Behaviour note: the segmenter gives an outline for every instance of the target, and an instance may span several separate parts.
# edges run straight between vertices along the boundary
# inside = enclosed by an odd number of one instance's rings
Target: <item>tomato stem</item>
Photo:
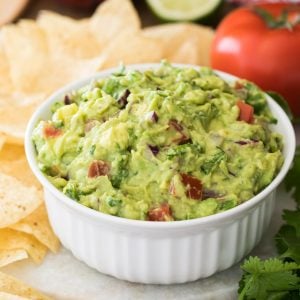
[[[292,9],[283,9],[281,14],[276,18],[266,10],[260,7],[254,7],[253,9],[256,14],[262,18],[270,29],[277,29],[284,28],[289,30],[292,31],[294,27],[295,26],[300,23],[300,14],[297,14],[296,18],[292,21],[289,20],[289,11],[294,10]]]

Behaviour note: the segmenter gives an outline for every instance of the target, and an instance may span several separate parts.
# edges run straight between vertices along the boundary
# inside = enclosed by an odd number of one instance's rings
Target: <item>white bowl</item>
[[[86,207],[69,198],[53,186],[38,168],[35,151],[31,138],[33,129],[40,120],[47,120],[51,118],[50,108],[53,102],[63,98],[66,93],[84,86],[94,79],[106,77],[117,69],[110,69],[66,86],[55,93],[34,113],[28,125],[25,140],[25,147],[28,160],[33,172],[44,187],[45,199],[49,217],[52,227],[63,245],[73,253],[75,257],[101,272],[122,279],[134,282],[165,284],[188,282],[203,278],[230,267],[248,254],[259,241],[263,233],[269,224],[273,211],[275,199],[276,188],[285,176],[293,160],[295,148],[295,136],[293,128],[286,114],[276,102],[266,95],[271,110],[278,120],[278,124],[271,127],[283,135],[284,143],[283,153],[285,158],[283,166],[274,180],[260,193],[246,202],[225,212],[201,218],[183,221],[165,222],[155,222],[125,219],[105,214]],[[137,69],[142,71],[151,68],[157,68],[159,64],[128,65],[127,69]],[[233,81],[237,78],[222,72],[216,72],[227,81]],[[174,65],[184,67],[188,65]]]

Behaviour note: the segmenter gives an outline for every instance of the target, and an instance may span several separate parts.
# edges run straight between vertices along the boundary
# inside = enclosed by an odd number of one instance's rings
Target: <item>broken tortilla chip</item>
[[[20,145],[8,144],[6,143],[0,152],[0,172],[7,175],[15,177],[17,179],[27,186],[34,186],[38,189],[43,188],[39,182],[33,174],[30,168],[25,155],[24,147]]]
[[[10,176],[0,173],[0,229],[16,223],[27,216],[35,210],[42,202],[41,191],[34,187],[28,187],[14,177]]]
[[[25,154],[24,147],[23,145],[19,145],[6,143],[2,145],[2,149],[0,146],[0,160],[3,161],[7,161],[11,162],[15,160],[20,159],[26,158]],[[5,141],[5,135],[3,135],[4,139]],[[1,139],[1,134],[0,137]]]
[[[4,293],[8,293],[14,295],[27,298],[33,300],[50,300],[50,298],[44,295],[38,291],[22,282],[19,280],[11,276],[4,273],[0,272],[0,291]]]
[[[33,260],[36,263],[41,263],[45,255],[47,250],[45,246],[32,236],[28,234],[21,232],[16,231],[12,229],[8,229],[0,229],[0,250],[4,250],[21,249],[25,250]]]
[[[161,41],[161,45],[163,49],[163,57],[171,62],[180,63],[185,63],[206,66],[210,65],[210,48],[214,36],[214,32],[211,28],[194,24],[186,23],[177,23],[175,24],[165,24],[146,28],[142,31],[146,37],[159,38]]]
[[[4,134],[0,133],[0,151],[1,151],[6,141],[6,136]]]
[[[161,48],[158,46],[159,40],[154,38],[146,37],[142,34],[129,32],[124,34],[120,35],[111,43],[109,47],[104,50],[102,54],[102,61],[101,68],[107,68],[117,66],[121,63],[126,64],[130,64],[146,62],[158,62],[161,60],[162,54]]]
[[[118,38],[118,35],[123,34],[130,32],[138,33],[141,28],[141,23],[138,14],[133,5],[131,1],[127,0],[109,0],[111,1],[106,1],[101,5],[98,8],[90,20],[90,29],[101,46],[101,48],[105,48],[106,46],[111,44],[114,40]],[[126,43],[123,47],[127,47]]]
[[[3,47],[8,59],[9,64],[10,74],[15,90],[27,93],[35,93],[41,87],[45,90],[47,90],[47,86],[45,86],[43,77],[48,71],[47,65],[48,51],[48,46],[44,31],[36,25],[34,21],[25,20],[18,23],[18,25],[8,25],[3,28],[1,33],[2,35]],[[21,52],[20,49],[24,49]]]
[[[22,260],[28,258],[28,256],[27,252],[23,249],[10,249],[8,250],[0,250],[0,268],[17,261]]]
[[[60,243],[50,226],[45,206],[43,203],[42,205],[29,215],[14,225],[10,226],[11,229],[33,235],[37,240],[43,244],[53,252],[55,253],[58,251]]]
[[[97,56],[101,52],[101,47],[98,40],[90,30],[89,20],[77,20],[49,11],[42,11],[38,16],[37,23],[46,33],[46,37],[49,43],[50,49],[52,51],[58,52],[64,55],[72,56],[76,58],[85,59]]]
[[[0,290],[0,299],[3,300],[30,300],[30,299],[26,297],[27,298],[19,296],[8,293],[2,292]]]

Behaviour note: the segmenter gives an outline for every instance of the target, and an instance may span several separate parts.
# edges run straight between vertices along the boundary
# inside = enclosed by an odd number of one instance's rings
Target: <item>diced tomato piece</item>
[[[238,120],[247,122],[248,123],[253,123],[254,119],[254,110],[252,106],[240,100],[237,101],[237,106],[239,107],[240,111]]]
[[[152,208],[148,213],[148,220],[151,221],[172,221],[173,219],[171,209],[168,203],[163,203],[158,207]]]
[[[100,176],[104,176],[108,174],[110,170],[110,167],[108,163],[104,161],[98,160],[94,160],[89,167],[88,172],[88,177],[90,178],[94,178]]]
[[[54,125],[47,123],[46,123],[43,128],[43,134],[46,138],[53,137],[57,137],[62,134],[62,130],[58,128],[54,127]]]
[[[202,186],[202,182],[197,178],[193,176],[188,175],[183,173],[182,175],[181,173],[181,180],[184,185],[186,189],[186,196],[193,199],[197,200],[201,200],[202,198],[203,189]]]

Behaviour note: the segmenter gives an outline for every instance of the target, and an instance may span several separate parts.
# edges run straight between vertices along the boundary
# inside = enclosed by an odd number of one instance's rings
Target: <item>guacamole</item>
[[[124,68],[106,78],[97,80],[82,88],[66,95],[52,106],[52,120],[40,121],[34,130],[32,137],[36,152],[39,167],[52,184],[75,201],[100,212],[130,219],[157,221],[184,220],[207,216],[230,209],[251,198],[269,184],[276,175],[283,163],[282,148],[282,139],[280,134],[271,131],[269,125],[276,122],[269,109],[263,92],[255,85],[243,80],[228,84],[209,68],[178,68],[164,61],[158,69],[143,71],[128,71]]]

